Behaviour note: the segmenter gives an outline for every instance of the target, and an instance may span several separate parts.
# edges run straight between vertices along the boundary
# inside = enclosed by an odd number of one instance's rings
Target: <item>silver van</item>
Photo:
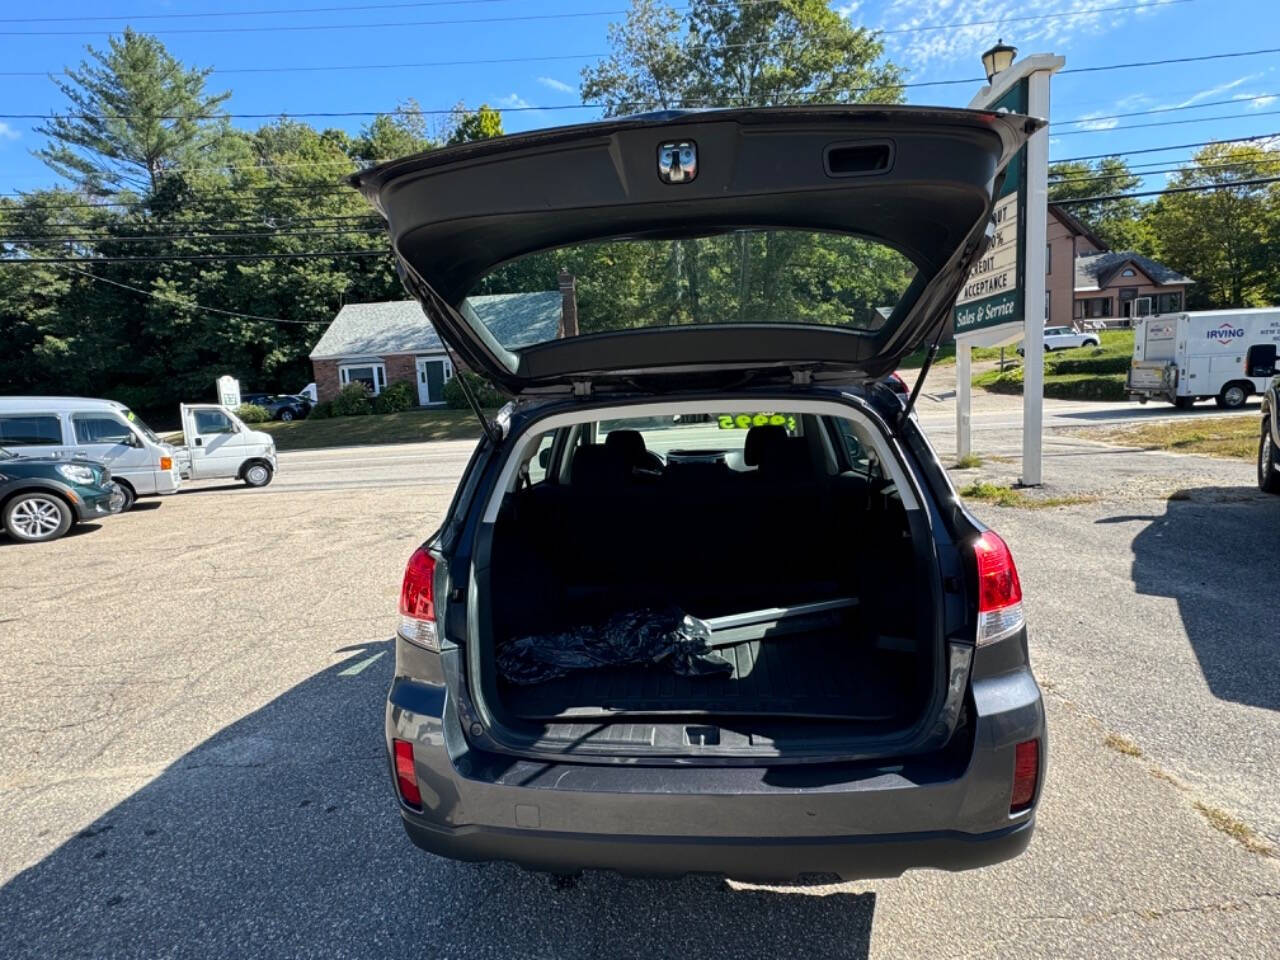
[[[106,465],[125,496],[124,510],[129,509],[138,496],[175,493],[181,485],[178,457],[174,448],[160,439],[145,423],[123,404],[109,400],[71,397],[0,397],[0,446],[22,455],[89,459]]]

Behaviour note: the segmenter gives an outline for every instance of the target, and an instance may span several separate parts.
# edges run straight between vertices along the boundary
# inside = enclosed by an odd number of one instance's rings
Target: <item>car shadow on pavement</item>
[[[1151,519],[1133,541],[1132,579],[1139,593],[1175,598],[1182,622],[1211,692],[1221,699],[1274,710],[1280,708],[1280,661],[1274,641],[1280,628],[1277,587],[1280,582],[1280,553],[1275,544],[1280,525],[1280,498],[1242,487],[1201,487],[1177,491],[1169,497],[1164,514]]]
[[[718,879],[633,880],[591,871],[568,889],[507,864],[468,865],[428,856],[412,846],[402,831],[391,792],[383,742],[383,700],[393,669],[391,642],[385,641],[350,650],[350,655],[229,726],[173,763],[163,773],[0,888],[0,925],[4,957],[227,956],[465,957],[785,957],[794,955],[863,958],[868,956],[876,896],[793,888],[781,892],[732,889]],[[79,776],[44,789],[74,790]]]

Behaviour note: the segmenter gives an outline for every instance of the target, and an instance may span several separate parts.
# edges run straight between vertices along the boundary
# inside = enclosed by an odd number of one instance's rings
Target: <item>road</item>
[[[764,888],[700,878],[651,882],[590,873],[570,890],[506,865],[464,865],[421,855],[401,834],[390,793],[380,726],[400,573],[407,553],[442,517],[471,442],[283,454],[279,478],[263,491],[210,483],[36,548],[0,541],[0,917],[5,957],[150,957],[154,956],[745,957],[1097,956],[1270,957],[1280,939],[1280,866],[1212,827],[1195,803],[1223,809],[1271,834],[1277,819],[1277,683],[1273,628],[1280,502],[1247,494],[1248,464],[1163,457],[1197,484],[1189,499],[1110,499],[1045,512],[978,508],[1012,543],[1026,585],[1035,668],[1047,691],[1050,773],[1033,846],[1019,860],[969,874],[913,873],[896,880],[809,887]],[[1129,453],[1078,461],[1077,472],[1141,471],[1151,455]]]

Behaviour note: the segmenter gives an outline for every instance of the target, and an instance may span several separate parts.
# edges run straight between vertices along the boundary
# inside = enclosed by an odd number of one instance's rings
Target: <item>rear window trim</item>
[[[605,419],[623,419],[680,414],[753,413],[759,410],[762,398],[784,401],[789,412],[853,419],[868,428],[883,466],[900,493],[903,508],[909,511],[923,509],[915,486],[882,424],[856,405],[832,399],[800,398],[780,396],[770,397],[673,401],[648,401],[630,404],[616,404],[556,413],[529,422],[514,440],[492,489],[480,522],[487,524],[496,523],[504,498],[515,489],[521,464],[529,446],[549,431]]]

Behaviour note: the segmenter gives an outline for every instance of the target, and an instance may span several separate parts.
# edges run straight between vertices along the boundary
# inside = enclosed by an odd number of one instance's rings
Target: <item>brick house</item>
[[[1050,204],[1047,227],[1046,274],[1046,325],[1063,326],[1079,321],[1103,322],[1110,326],[1127,326],[1134,315],[1176,312],[1185,308],[1186,290],[1194,281],[1156,261],[1131,251],[1111,251],[1107,245],[1066,209]]]
[[[417,300],[404,300],[344,305],[310,354],[319,402],[334,399],[341,387],[353,382],[363,382],[374,397],[390,384],[404,380],[415,385],[417,405],[425,406],[443,403],[443,386],[454,376],[454,364]],[[473,312],[501,343],[514,348],[567,335],[576,335],[577,317],[575,283],[573,276],[562,272],[558,291],[500,294],[469,297],[462,310]]]

